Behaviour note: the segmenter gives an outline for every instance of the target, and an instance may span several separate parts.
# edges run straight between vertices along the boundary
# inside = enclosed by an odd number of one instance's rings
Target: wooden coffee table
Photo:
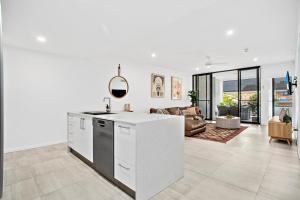
[[[216,118],[216,127],[218,127],[228,129],[239,129],[240,127],[240,117],[227,118],[226,116],[220,116]]]

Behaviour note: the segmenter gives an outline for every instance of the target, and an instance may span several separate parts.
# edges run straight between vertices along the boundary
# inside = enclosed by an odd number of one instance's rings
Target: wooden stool
[[[290,146],[292,143],[292,123],[288,123],[282,122],[280,121],[278,116],[274,116],[268,123],[268,134],[270,138],[269,142],[271,142],[273,138],[274,139],[285,140]]]

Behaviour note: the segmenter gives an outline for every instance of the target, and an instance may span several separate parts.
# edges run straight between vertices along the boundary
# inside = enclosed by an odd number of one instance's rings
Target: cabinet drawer
[[[136,155],[135,151],[136,145],[135,126],[123,123],[115,123],[114,139],[115,145],[114,144],[115,150],[115,156],[126,162],[132,164],[130,165],[135,165],[135,155]]]
[[[125,185],[133,190],[135,190],[135,170],[134,166],[117,158],[115,158],[114,171],[114,175],[117,180],[121,182]]]

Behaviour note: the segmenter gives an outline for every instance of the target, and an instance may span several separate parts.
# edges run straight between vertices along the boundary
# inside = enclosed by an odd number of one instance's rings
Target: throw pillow
[[[161,110],[163,113],[164,114],[169,115],[170,113],[165,109],[161,109]]]
[[[197,114],[196,111],[195,107],[191,107],[186,109],[188,110],[186,111],[189,111],[191,115],[196,115]]]
[[[183,115],[190,115],[190,112],[187,110],[182,110]]]
[[[184,115],[181,109],[179,109],[179,115]]]
[[[194,116],[194,120],[201,120],[203,119],[199,116]]]
[[[168,111],[171,115],[180,115],[180,111],[178,107],[173,107],[175,108],[169,108]]]
[[[282,123],[283,121],[284,116],[288,113],[287,112],[285,109],[281,109],[279,116],[279,119]]]
[[[156,113],[159,114],[164,114],[162,110],[163,109],[157,109]]]

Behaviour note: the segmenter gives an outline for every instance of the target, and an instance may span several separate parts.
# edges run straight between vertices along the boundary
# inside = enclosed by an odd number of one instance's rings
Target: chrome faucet
[[[105,102],[107,98],[109,101],[108,105],[107,103],[106,106],[106,112],[109,112],[107,113],[111,112],[111,101],[110,97],[104,97],[103,100],[103,102]]]

